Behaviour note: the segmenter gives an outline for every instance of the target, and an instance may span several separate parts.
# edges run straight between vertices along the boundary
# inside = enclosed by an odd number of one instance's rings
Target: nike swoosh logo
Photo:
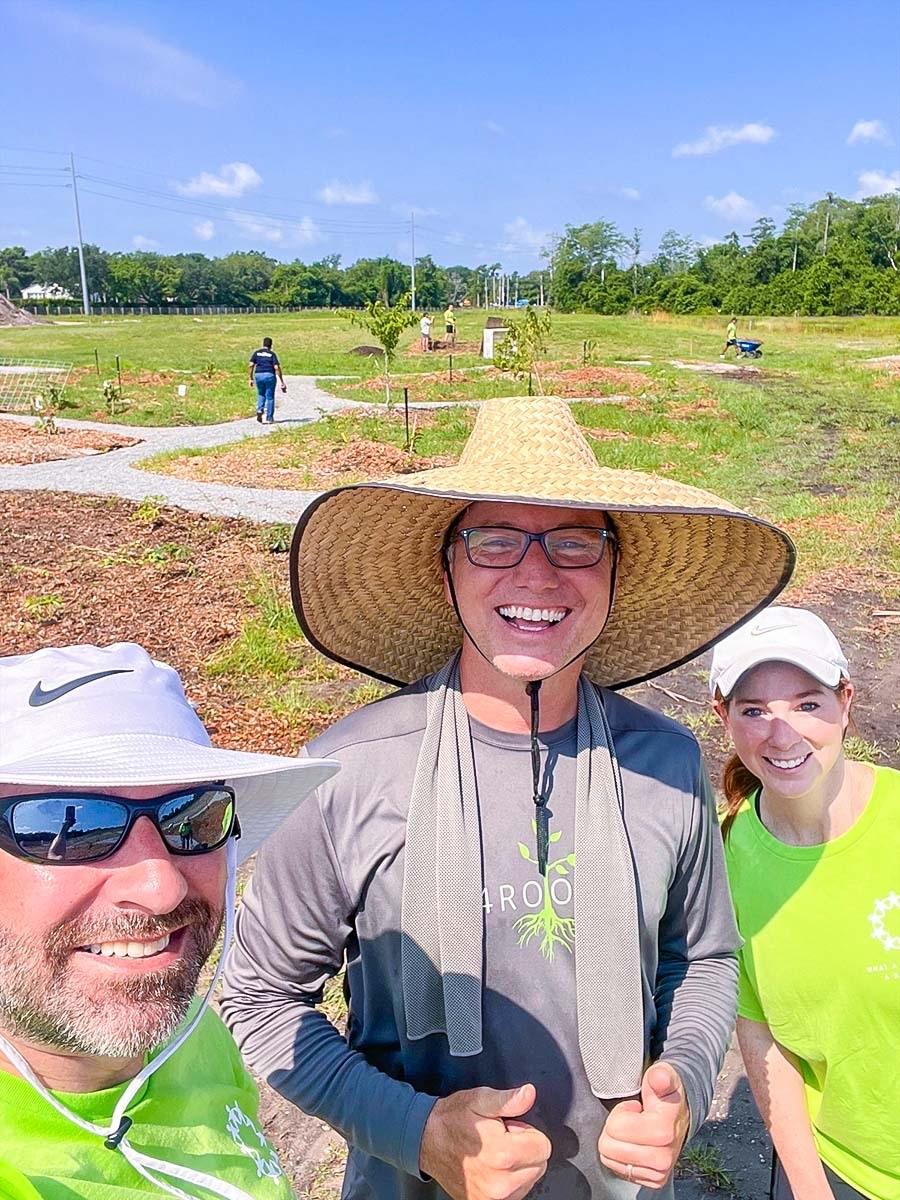
[[[28,700],[29,706],[36,707],[46,705],[79,688],[89,683],[108,676],[123,673],[133,673],[133,669],[114,669],[100,672],[77,678],[50,690],[44,690],[40,682],[36,684]]]
[[[787,623],[777,625],[755,626],[749,630],[751,636],[758,636],[775,631],[795,628],[794,623]]]

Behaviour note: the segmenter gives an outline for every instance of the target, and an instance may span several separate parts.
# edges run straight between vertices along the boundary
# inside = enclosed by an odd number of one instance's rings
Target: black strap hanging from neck
[[[546,806],[549,797],[543,794],[541,788],[541,769],[540,744],[538,739],[539,727],[539,696],[541,680],[528,682],[525,689],[530,699],[530,742],[533,785],[533,801],[535,806],[536,846],[539,873],[546,877],[549,845],[549,813]]]

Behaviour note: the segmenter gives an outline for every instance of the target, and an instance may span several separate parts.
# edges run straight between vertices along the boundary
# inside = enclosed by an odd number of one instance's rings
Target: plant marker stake
[[[100,376],[99,355],[98,349],[95,347],[94,354],[95,358],[96,372],[98,377]]]
[[[117,369],[118,383],[120,391],[122,387],[121,373],[120,362],[120,357],[117,353],[116,358],[116,365]]]
[[[410,449],[409,414],[408,390],[408,386],[404,386],[403,390],[404,396],[405,433],[406,437],[406,449],[408,453]]]
[[[528,382],[528,395],[532,396],[533,392],[532,391],[532,373],[533,372],[529,371]]]
[[[453,379],[453,357],[451,353],[449,356],[449,382],[452,383]]]
[[[583,366],[586,365],[587,355],[587,341],[583,341]]]

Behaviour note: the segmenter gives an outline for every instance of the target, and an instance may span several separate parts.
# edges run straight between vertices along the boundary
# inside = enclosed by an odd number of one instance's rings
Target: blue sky
[[[703,241],[747,230],[759,214],[782,221],[788,203],[811,203],[829,189],[848,198],[900,188],[900,6],[893,0],[763,0],[748,7],[700,0],[572,3],[448,0],[441,4],[259,0],[255,3],[134,0],[128,5],[60,0],[0,0],[4,45],[0,112],[20,115],[0,126],[0,244],[24,244],[28,250],[73,242],[72,198],[62,173],[70,149],[76,156],[85,240],[113,249],[201,250],[214,256],[236,249],[262,249],[283,260],[340,253],[345,264],[362,255],[409,255],[409,213],[416,210],[416,250],[446,264],[492,262],[523,271],[540,265],[540,249],[563,225],[605,218],[629,232],[637,225],[649,250],[669,226]]]

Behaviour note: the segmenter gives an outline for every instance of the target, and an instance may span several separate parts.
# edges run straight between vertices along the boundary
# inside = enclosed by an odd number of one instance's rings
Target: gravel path
[[[351,407],[354,402],[335,398],[318,388],[314,377],[285,375],[288,394],[277,394],[275,423],[270,426],[256,422],[255,417],[211,426],[139,427],[59,419],[59,426],[117,432],[142,439],[138,444],[99,455],[20,466],[0,467],[0,490],[47,490],[96,495],[113,495],[139,501],[150,495],[164,497],[167,503],[192,511],[217,515],[244,517],[258,521],[293,522],[317,493],[222,485],[184,480],[140,470],[132,464],[160,451],[220,445],[249,437],[265,436],[277,428],[313,422],[321,413]],[[252,413],[255,397],[248,391],[248,408]],[[32,418],[12,418],[31,423]]]

